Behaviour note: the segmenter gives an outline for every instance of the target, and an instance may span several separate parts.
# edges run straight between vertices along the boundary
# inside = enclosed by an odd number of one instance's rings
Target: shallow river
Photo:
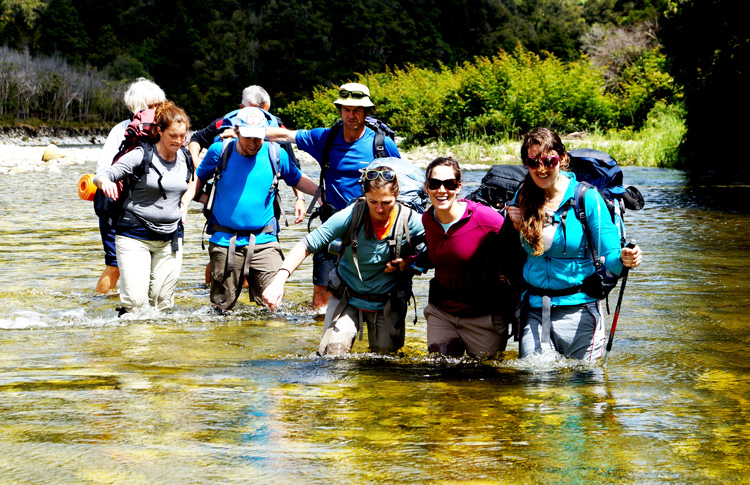
[[[93,290],[104,263],[91,203],[77,199],[76,183],[81,173],[93,170],[93,162],[56,174],[0,175],[0,483],[403,483],[407,482],[542,483],[750,483],[750,381],[750,216],[733,209],[747,206],[748,188],[691,189],[681,171],[627,168],[626,182],[640,187],[648,204],[644,210],[626,214],[630,233],[645,250],[644,264],[630,275],[611,356],[606,368],[562,360],[518,361],[517,344],[511,343],[502,360],[485,362],[433,360],[426,353],[426,331],[421,309],[426,305],[427,277],[416,278],[420,322],[408,326],[404,353],[388,358],[368,354],[360,341],[351,357],[332,360],[315,357],[323,321],[311,315],[306,304],[311,295],[309,261],[293,275],[287,293],[288,306],[278,315],[250,305],[244,295],[234,316],[210,316],[203,274],[207,258],[199,239],[204,220],[196,204],[191,210],[183,271],[173,313],[130,319],[116,317],[117,295],[95,296]],[[287,251],[307,231],[301,225],[283,230],[281,244]],[[466,188],[477,184],[483,171],[468,172]]]

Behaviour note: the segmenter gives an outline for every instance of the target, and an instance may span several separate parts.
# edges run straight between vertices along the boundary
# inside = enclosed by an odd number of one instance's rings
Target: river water
[[[648,204],[644,210],[626,214],[628,229],[645,250],[644,264],[630,273],[612,353],[606,368],[546,357],[521,362],[513,342],[501,361],[436,360],[427,356],[424,317],[428,277],[415,279],[420,321],[408,326],[406,346],[400,356],[371,356],[359,341],[350,357],[331,360],[314,356],[323,325],[305,305],[311,295],[309,261],[292,276],[287,293],[288,306],[278,315],[250,305],[244,295],[234,315],[221,317],[208,313],[208,292],[203,283],[207,253],[201,250],[202,216],[197,205],[191,209],[182,276],[173,313],[117,319],[118,295],[96,296],[92,293],[104,263],[91,203],[76,198],[78,176],[93,169],[93,162],[54,174],[0,175],[0,483],[449,483],[750,483],[743,473],[750,467],[750,316],[750,217],[741,203],[750,193],[746,187],[692,188],[680,171],[626,167],[625,181],[640,188]],[[281,244],[287,251],[307,230],[300,225],[283,230]],[[466,174],[466,189],[478,183],[482,170]],[[313,166],[304,169],[316,179]]]

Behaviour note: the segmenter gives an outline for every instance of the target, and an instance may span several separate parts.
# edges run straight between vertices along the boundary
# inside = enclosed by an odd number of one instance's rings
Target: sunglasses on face
[[[552,155],[543,160],[541,157],[535,158],[527,158],[524,163],[529,168],[534,169],[538,169],[542,164],[549,170],[553,169],[558,165],[559,161],[559,157],[555,155]]]
[[[339,92],[339,96],[341,99],[345,99],[350,97],[353,99],[362,99],[366,97],[369,97],[369,95],[361,91],[350,91],[345,89],[341,89]]]
[[[436,190],[443,186],[447,190],[454,190],[458,187],[458,183],[456,179],[448,179],[442,180],[434,178],[429,178],[427,182],[429,190]]]
[[[396,175],[395,171],[391,170],[367,170],[365,173],[365,178],[370,181],[375,181],[373,180],[377,179],[379,175],[383,180],[388,182],[392,181],[396,179]]]

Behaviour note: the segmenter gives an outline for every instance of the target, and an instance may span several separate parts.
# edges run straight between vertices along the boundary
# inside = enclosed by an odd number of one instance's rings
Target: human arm
[[[286,256],[283,264],[270,284],[263,292],[262,297],[266,305],[273,311],[279,308],[283,300],[285,283],[291,275],[305,259],[310,254],[304,240],[297,243]]]
[[[401,257],[393,259],[387,263],[384,272],[389,273],[397,271],[405,271],[412,268],[416,259],[422,252],[426,252],[425,239],[426,234],[423,224],[421,215],[409,209],[410,213],[408,224],[411,254],[405,254]],[[397,224],[400,223],[399,218],[397,218]],[[421,274],[421,270],[415,270]],[[405,207],[401,210],[407,210]]]
[[[180,205],[181,213],[181,217],[183,224],[187,221],[187,214],[190,203],[193,199],[195,195],[197,188],[197,178],[194,173],[190,180],[188,185],[188,189],[185,193],[181,198]]]
[[[133,174],[135,168],[142,163],[144,151],[139,147],[123,155],[118,162],[107,167],[96,175],[93,182],[102,190],[104,194],[115,200],[119,194],[119,188],[117,182]]]
[[[102,148],[99,161],[97,163],[96,169],[95,173],[99,173],[111,165],[112,165],[114,157],[117,155],[120,145],[124,139],[125,134],[125,130],[130,120],[125,120],[112,128]]]
[[[208,202],[209,194],[203,190],[206,185],[206,182],[200,178],[196,176],[195,192],[194,195],[193,200],[204,205]]]
[[[640,263],[642,255],[640,248],[621,248],[620,232],[616,224],[612,221],[612,217],[601,194],[596,190],[587,190],[584,198],[587,225],[590,229],[590,239],[589,243],[594,245],[599,257],[603,258],[604,266],[613,273],[621,275],[626,262],[636,266]]]
[[[520,227],[521,219],[521,212],[519,207],[515,206],[506,206],[508,217],[512,222],[515,229],[518,231]]]
[[[304,196],[304,193],[295,187],[292,188],[295,196],[294,215],[294,223],[297,224],[303,221],[306,212],[306,208]]]
[[[282,143],[296,143],[296,138],[297,130],[291,130],[284,128],[270,127],[266,127],[266,135],[265,139],[266,141]]]
[[[641,264],[642,258],[642,252],[641,248],[637,245],[633,248],[623,247],[620,254],[620,258],[622,262],[623,266],[630,268],[634,268]]]

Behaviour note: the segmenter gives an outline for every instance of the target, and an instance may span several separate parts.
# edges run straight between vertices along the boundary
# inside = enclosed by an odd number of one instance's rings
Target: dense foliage
[[[503,52],[490,58],[480,57],[451,69],[434,70],[412,66],[376,74],[366,74],[354,79],[370,86],[378,117],[388,121],[404,138],[407,144],[420,143],[433,139],[489,138],[494,139],[517,135],[537,126],[547,126],[564,133],[629,126],[640,127],[655,104],[661,100],[674,101],[675,93],[671,78],[661,70],[664,58],[656,52],[650,52],[624,72],[623,88],[616,93],[606,90],[602,70],[595,67],[585,57],[577,61],[565,62],[552,55],[541,57],[519,47],[511,55]],[[336,98],[337,88],[319,88],[308,98],[291,104],[281,111],[293,125],[303,127],[327,126],[336,119],[336,111],[330,102]]]
[[[277,107],[306,97],[315,86],[332,87],[358,73],[380,73],[412,67],[437,70],[462,64],[478,55],[489,59],[501,50],[511,52],[519,45],[534,53],[549,52],[562,62],[578,61],[583,35],[594,25],[630,25],[658,15],[667,0],[432,0],[330,0],[326,2],[262,0],[135,0],[125,3],[112,0],[0,0],[0,38],[10,48],[35,55],[56,55],[74,66],[90,66],[115,81],[131,80],[142,74],[152,78],[200,123],[236,106],[242,86],[259,83],[270,91]]]
[[[750,164],[734,161],[721,164],[705,163],[717,157],[715,139],[716,129],[720,127],[729,130],[741,137],[748,133],[750,126],[747,115],[750,109],[750,31],[747,27],[747,20],[750,16],[750,3],[744,0],[689,0],[680,3],[673,15],[668,19],[663,37],[667,54],[669,54],[674,78],[684,87],[687,133],[681,152],[687,167],[697,174],[705,173],[707,169],[738,173],[750,180]]]

